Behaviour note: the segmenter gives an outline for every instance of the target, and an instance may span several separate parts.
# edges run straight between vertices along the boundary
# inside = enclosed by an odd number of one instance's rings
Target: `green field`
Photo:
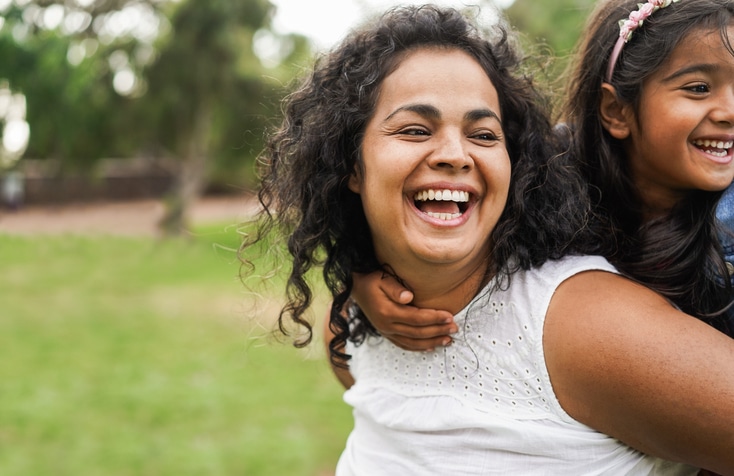
[[[303,352],[270,337],[279,300],[266,292],[257,298],[238,280],[239,264],[232,249],[239,243],[236,231],[223,226],[197,230],[189,240],[162,240],[138,238],[50,236],[42,237],[0,236],[0,476],[65,475],[284,475],[325,476],[331,474],[352,424],[350,410],[341,400],[342,390],[331,375],[319,341]],[[323,302],[316,306],[315,315],[323,313]]]

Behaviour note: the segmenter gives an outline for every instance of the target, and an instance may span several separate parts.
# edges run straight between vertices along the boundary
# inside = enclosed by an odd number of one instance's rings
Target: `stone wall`
[[[23,159],[14,169],[15,175],[11,177],[11,173],[0,174],[3,185],[0,189],[3,193],[1,198],[4,202],[8,202],[5,190],[17,188],[17,184],[6,186],[7,181],[21,179],[21,203],[26,204],[46,204],[97,201],[105,200],[112,201],[162,197],[169,191],[174,182],[174,164],[162,160],[146,159],[107,159],[100,161],[90,172],[68,171],[61,171],[58,164],[53,161]]]

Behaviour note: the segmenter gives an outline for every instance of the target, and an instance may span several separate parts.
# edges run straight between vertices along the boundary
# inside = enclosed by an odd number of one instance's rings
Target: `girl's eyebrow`
[[[681,69],[674,72],[668,76],[662,79],[662,82],[669,82],[674,80],[680,77],[688,74],[697,73],[712,73],[719,69],[718,65],[710,63],[704,63],[700,64],[694,64]]]
[[[427,104],[409,104],[398,108],[387,116],[384,121],[387,121],[397,114],[404,111],[413,112],[423,117],[431,119],[441,119],[441,112],[434,106]],[[486,108],[482,108],[469,111],[464,115],[464,119],[470,122],[477,121],[486,118],[495,118],[501,125],[502,122],[498,115],[490,109]]]

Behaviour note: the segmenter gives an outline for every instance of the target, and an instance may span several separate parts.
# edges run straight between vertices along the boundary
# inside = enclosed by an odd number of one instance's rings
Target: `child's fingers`
[[[387,309],[383,309],[385,315],[389,315],[391,324],[398,324],[415,329],[415,335],[409,335],[412,337],[424,338],[436,336],[438,334],[430,335],[423,334],[427,329],[440,328],[443,334],[449,334],[456,331],[456,327],[453,320],[453,315],[447,311],[431,309],[425,309],[402,305],[400,306],[392,306]]]
[[[413,293],[406,288],[393,277],[383,273],[379,283],[379,287],[389,299],[398,304],[409,304],[413,299]]]
[[[424,310],[413,308],[407,317],[403,315],[403,321],[393,320],[386,324],[386,328],[382,330],[382,335],[399,347],[411,351],[424,351],[433,350],[438,347],[449,345],[452,341],[450,335],[455,333],[458,329],[450,314],[444,311]],[[427,324],[429,320],[436,323]],[[446,314],[450,320],[446,322]]]
[[[388,336],[384,336],[397,346],[405,350],[412,351],[431,351],[437,348],[451,344],[452,339],[448,336],[444,336],[425,339],[418,339],[396,335]]]
[[[457,331],[455,323],[420,326],[407,325],[402,323],[393,322],[386,331],[381,332],[384,336],[388,336],[400,338],[405,338],[413,340],[421,340],[447,338]]]

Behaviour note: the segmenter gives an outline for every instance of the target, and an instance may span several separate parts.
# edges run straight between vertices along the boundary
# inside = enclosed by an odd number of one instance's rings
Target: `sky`
[[[302,0],[270,0],[278,8],[273,23],[274,29],[280,33],[299,33],[312,39],[318,48],[329,48],[337,42],[354,26],[360,23],[364,17],[376,11],[380,11],[392,6],[408,4],[418,4],[429,3],[429,0]],[[430,0],[430,3],[448,6],[459,7],[472,4],[472,0]],[[495,4],[501,7],[509,6],[513,0],[495,0]]]

